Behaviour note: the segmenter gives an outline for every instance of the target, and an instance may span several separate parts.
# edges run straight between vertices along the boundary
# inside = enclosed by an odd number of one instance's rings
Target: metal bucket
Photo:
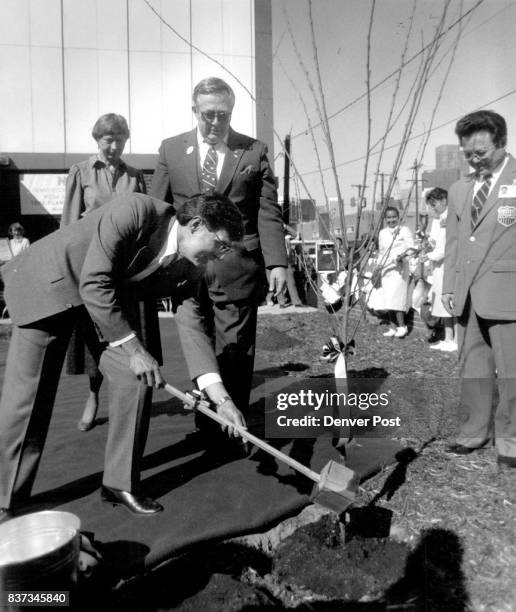
[[[70,590],[77,580],[78,570],[80,535],[80,519],[72,513],[57,511],[44,511],[26,515],[6,521],[0,525],[0,591],[55,590]]]

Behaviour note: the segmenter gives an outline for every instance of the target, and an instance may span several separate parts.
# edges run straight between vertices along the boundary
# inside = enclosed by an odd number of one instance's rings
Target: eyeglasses
[[[462,152],[463,155],[466,160],[469,160],[475,157],[479,160],[481,160],[485,158],[491,154],[491,153],[497,149],[493,145],[490,149],[482,151],[483,150],[467,151],[463,149]]]
[[[215,237],[215,241],[214,239],[216,249],[214,254],[217,259],[222,260],[227,253],[231,252],[233,248],[231,244],[225,240],[221,238],[214,232]]]
[[[231,112],[221,111],[215,111],[209,110],[211,111],[199,112],[203,120],[209,123],[213,123],[216,118],[220,122],[224,122],[228,120],[231,116]]]

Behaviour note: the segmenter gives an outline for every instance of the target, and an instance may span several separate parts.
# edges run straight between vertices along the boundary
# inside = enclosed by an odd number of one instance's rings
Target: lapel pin
[[[194,151],[194,147],[191,145],[187,148],[186,153],[188,155],[189,155]]]

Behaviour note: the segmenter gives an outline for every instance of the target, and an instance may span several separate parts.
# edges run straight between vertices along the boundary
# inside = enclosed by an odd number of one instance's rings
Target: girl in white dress
[[[399,224],[399,212],[397,208],[387,207],[384,215],[386,226],[380,231],[378,242],[379,249],[378,254],[378,265],[381,271],[381,290],[377,296],[378,300],[376,307],[389,312],[390,328],[383,336],[401,338],[407,335],[408,331],[405,321],[405,315],[409,307],[408,291],[409,287],[409,272],[407,258],[403,256],[407,250],[414,247],[414,239],[412,233],[408,227]]]

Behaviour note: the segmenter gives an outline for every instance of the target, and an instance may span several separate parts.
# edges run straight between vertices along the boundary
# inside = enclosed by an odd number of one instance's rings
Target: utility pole
[[[285,136],[284,147],[284,174],[283,197],[283,219],[284,223],[289,224],[290,222],[290,198],[289,194],[290,174],[290,162],[291,140],[290,134]]]
[[[351,185],[351,186],[358,189],[358,199],[357,208],[354,240],[354,244],[352,247],[352,252],[359,238],[359,228],[361,215],[362,211],[365,206],[363,202],[365,189],[369,186],[360,184]]]
[[[384,185],[384,178],[390,176],[390,174],[382,172],[379,172],[375,174],[381,178],[381,208],[383,209],[385,203],[384,200],[385,196]]]
[[[416,159],[413,166],[408,169],[415,171],[414,172],[414,179],[408,182],[413,182],[415,186],[415,206],[416,226],[415,230],[418,231],[419,227],[419,183],[427,182],[423,180],[419,181],[418,172],[422,165],[421,163],[418,164]]]

